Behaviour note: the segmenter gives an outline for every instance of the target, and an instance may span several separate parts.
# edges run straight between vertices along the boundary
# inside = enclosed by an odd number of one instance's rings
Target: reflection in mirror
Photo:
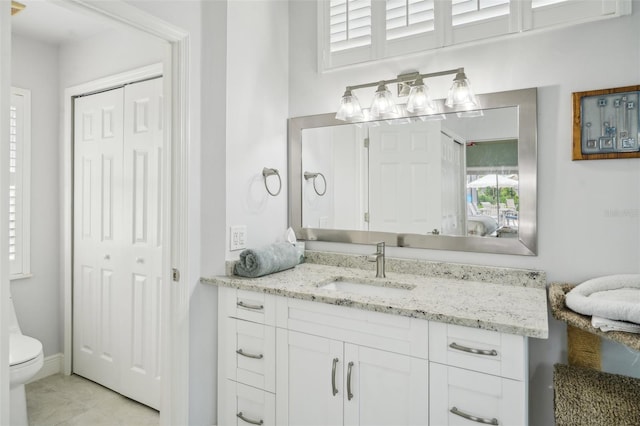
[[[370,243],[374,239],[383,239],[390,245],[521,254],[535,254],[535,171],[536,167],[535,112],[535,89],[480,96],[486,109],[472,112],[450,112],[429,116],[349,124],[331,119],[328,115],[290,119],[290,221],[300,239]],[[324,177],[319,183],[307,177],[320,173]]]
[[[306,129],[302,131],[302,170],[322,170],[332,188],[321,197],[311,181],[303,184],[303,227],[444,235],[466,235],[490,237],[517,235],[518,164],[517,159],[517,107],[484,110],[483,116],[459,117],[454,113],[438,116],[439,120],[426,121],[416,118],[403,122],[379,122]]]

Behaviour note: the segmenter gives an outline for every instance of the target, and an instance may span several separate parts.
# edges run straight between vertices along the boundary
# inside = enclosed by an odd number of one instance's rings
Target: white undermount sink
[[[343,279],[341,278],[319,286],[319,288],[332,291],[348,293],[366,296],[391,297],[403,297],[409,294],[409,292],[415,287],[411,286],[393,285],[388,283],[382,284],[376,284],[360,282],[356,280]]]

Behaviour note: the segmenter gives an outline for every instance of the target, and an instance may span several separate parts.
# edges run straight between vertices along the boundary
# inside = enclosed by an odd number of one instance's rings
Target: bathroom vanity
[[[346,256],[331,264],[305,263],[286,271],[259,278],[250,279],[232,276],[207,278],[201,280],[219,286],[218,424],[294,425],[305,424],[331,425],[344,424],[434,425],[455,424],[467,421],[488,424],[520,425],[528,423],[527,402],[528,377],[527,338],[547,338],[548,324],[544,273],[530,271],[388,259],[387,278],[374,278],[375,271],[358,268],[362,256]]]

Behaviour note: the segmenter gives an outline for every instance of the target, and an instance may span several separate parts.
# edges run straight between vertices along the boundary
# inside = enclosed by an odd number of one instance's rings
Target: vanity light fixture
[[[450,108],[455,107],[473,107],[477,105],[477,101],[470,84],[463,69],[462,69],[457,72],[452,85],[449,90],[445,105]]]
[[[381,81],[378,85],[370,109],[370,113],[372,117],[383,118],[396,118],[399,116],[399,112],[392,95],[384,81]]]
[[[361,121],[364,117],[360,104],[356,96],[352,94],[351,90],[348,86],[341,100],[339,109],[336,115],[336,119],[347,121]]]
[[[436,112],[436,107],[428,92],[428,87],[423,83],[423,79],[420,75],[411,87],[407,104],[407,111],[411,113],[425,113],[423,112],[431,113]]]
[[[433,114],[438,112],[435,103],[429,96],[428,88],[424,83],[424,79],[434,77],[455,74],[454,80],[447,97],[445,105],[450,108],[475,108],[478,103],[463,68],[424,74],[415,72],[398,75],[396,79],[347,86],[335,118],[344,121],[357,121],[396,118],[400,116],[400,111],[388,89],[389,84],[398,83],[399,89],[399,96],[408,96],[406,111],[411,114]],[[378,86],[370,108],[366,117],[353,90],[375,86]]]

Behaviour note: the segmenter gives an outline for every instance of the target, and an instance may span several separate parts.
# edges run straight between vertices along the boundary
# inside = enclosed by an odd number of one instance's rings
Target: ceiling
[[[113,28],[113,24],[94,15],[81,13],[63,6],[59,3],[46,0],[18,0],[27,7],[18,14],[12,16],[11,21],[13,34],[56,45],[61,45],[79,39],[84,39]]]

